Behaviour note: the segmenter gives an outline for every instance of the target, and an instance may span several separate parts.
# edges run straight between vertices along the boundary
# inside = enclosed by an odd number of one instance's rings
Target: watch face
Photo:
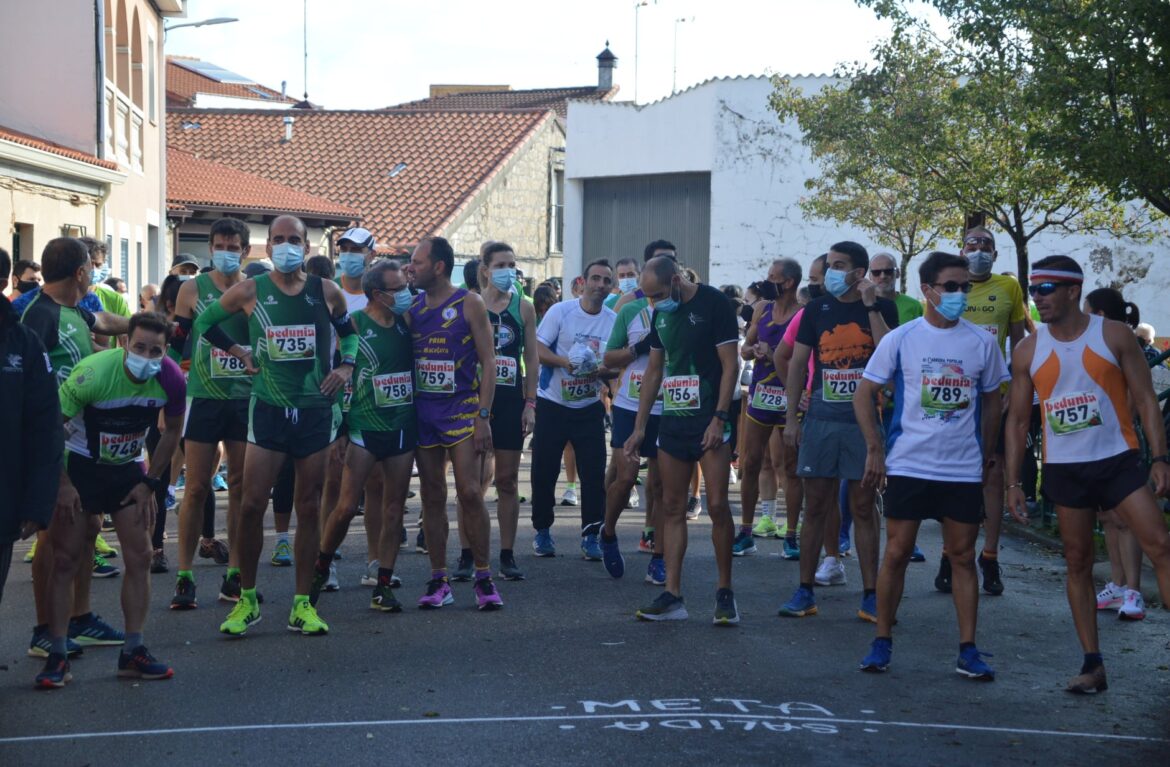
[[[490,411],[486,408],[481,408],[479,412],[479,417],[485,419],[490,418]]]

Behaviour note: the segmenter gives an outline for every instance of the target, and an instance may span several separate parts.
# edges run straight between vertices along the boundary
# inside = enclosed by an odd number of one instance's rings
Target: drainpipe
[[[96,71],[96,157],[105,159],[105,142],[106,116],[104,100],[105,40],[105,25],[103,0],[94,0]],[[104,185],[96,213],[95,234],[97,239],[104,241],[105,205],[112,189],[112,183]]]

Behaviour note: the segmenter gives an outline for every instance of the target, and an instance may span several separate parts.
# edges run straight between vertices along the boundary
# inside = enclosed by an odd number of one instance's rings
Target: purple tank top
[[[757,330],[757,340],[768,344],[773,351],[780,343],[792,318],[782,323],[777,323],[773,316],[774,302],[768,302],[762,314]],[[751,386],[753,387],[760,382],[768,382],[777,378],[771,355],[763,360],[758,359],[754,362]]]
[[[470,329],[463,315],[463,303],[469,292],[459,287],[440,307],[427,307],[425,294],[418,294],[408,311],[412,321],[411,325],[415,370],[415,395],[417,399],[441,399],[475,392],[478,387],[478,359]]]

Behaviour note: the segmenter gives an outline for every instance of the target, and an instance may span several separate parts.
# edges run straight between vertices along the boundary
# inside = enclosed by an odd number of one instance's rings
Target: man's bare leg
[[[308,596],[313,580],[316,556],[320,547],[321,512],[322,494],[329,448],[327,447],[309,456],[296,460],[296,480],[294,494],[294,508],[297,518],[297,529],[294,541],[294,560],[296,571],[297,595]]]
[[[694,464],[678,459],[660,449],[658,461],[661,477],[663,501],[662,505],[660,535],[663,541],[663,551],[666,569],[666,591],[676,596],[681,596],[681,578],[682,564],[687,548],[687,530],[686,507],[690,492],[690,481],[693,471]]]
[[[238,543],[232,545],[238,550],[242,590],[255,589],[258,564],[263,546],[263,518],[269,503],[269,496],[286,458],[284,453],[269,450],[251,443],[246,447],[244,471],[249,480],[245,484],[237,530]]]
[[[715,552],[718,575],[718,589],[730,589],[732,584],[732,547],[735,536],[735,529],[728,498],[728,489],[731,445],[723,442],[719,447],[704,452],[699,461],[708,503],[708,511],[712,525],[711,539]]]

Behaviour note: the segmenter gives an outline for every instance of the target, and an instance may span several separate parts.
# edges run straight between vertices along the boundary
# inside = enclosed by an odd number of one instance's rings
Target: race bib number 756
[[[665,378],[662,385],[663,403],[664,412],[679,412],[695,410],[699,410],[701,406],[700,397],[700,380],[698,375],[680,375]]]

